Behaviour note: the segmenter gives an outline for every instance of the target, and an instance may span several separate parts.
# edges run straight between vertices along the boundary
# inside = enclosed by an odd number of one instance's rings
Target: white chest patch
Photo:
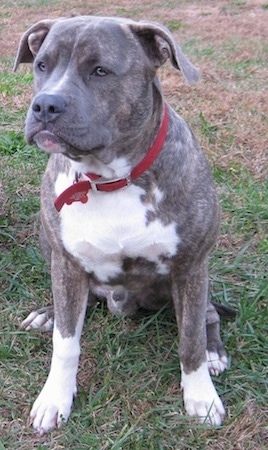
[[[176,231],[175,222],[165,225],[157,219],[147,223],[146,212],[155,210],[153,205],[144,205],[139,197],[146,192],[141,188],[135,185],[131,185],[126,188],[110,193],[89,191],[87,204],[76,202],[71,205],[64,205],[60,213],[62,241],[67,251],[77,258],[88,273],[94,273],[100,281],[104,283],[122,272],[122,262],[125,257],[135,258],[142,257],[156,264],[156,271],[160,274],[168,274],[168,266],[161,260],[161,256],[169,257],[173,256],[180,241]],[[64,173],[60,173],[55,184],[56,196],[72,184],[72,179]],[[155,197],[157,201],[161,199],[160,191],[156,188]]]

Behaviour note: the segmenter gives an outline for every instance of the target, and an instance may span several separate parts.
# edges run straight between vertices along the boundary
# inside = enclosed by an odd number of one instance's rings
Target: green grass
[[[181,29],[182,27],[183,29],[183,23],[177,20],[171,20],[167,22],[166,25],[171,31],[176,31]]]
[[[54,431],[52,441],[79,450],[84,448],[103,449],[172,449],[183,448],[192,449],[203,448],[209,436],[212,447],[220,431],[208,431],[198,425],[193,433],[192,423],[183,414],[182,400],[179,391],[179,361],[177,355],[176,325],[171,313],[159,313],[151,318],[138,321],[120,320],[108,314],[105,308],[95,308],[88,319],[84,330],[82,364],[86,364],[73,413],[64,433]],[[42,334],[21,332],[18,327],[19,321],[35,305],[45,304],[50,300],[49,279],[38,250],[37,239],[38,187],[46,158],[39,150],[24,145],[22,135],[10,133],[2,135],[4,150],[0,165],[5,168],[3,183],[7,197],[6,209],[0,223],[1,247],[0,277],[1,281],[1,385],[0,410],[4,412],[0,423],[14,422],[14,430],[10,429],[2,441],[5,448],[26,449],[32,432],[25,428],[23,436],[18,442],[14,438],[21,425],[21,413],[26,414],[40,386],[45,381],[51,350],[51,336]],[[253,402],[261,408],[265,408],[267,400],[267,372],[268,358],[266,348],[267,331],[267,281],[265,277],[268,248],[266,231],[268,190],[266,184],[258,182],[241,167],[234,172],[215,167],[214,174],[220,192],[223,214],[222,234],[228,233],[233,240],[232,247],[216,249],[211,256],[211,272],[212,292],[214,300],[233,306],[238,312],[236,321],[226,322],[223,327],[223,337],[232,361],[230,370],[215,381],[219,392],[228,408],[230,419],[249,402]],[[48,448],[42,445],[34,448]]]
[[[37,332],[24,332],[19,328],[20,321],[34,308],[51,303],[50,279],[38,248],[39,187],[47,156],[39,150],[24,143],[23,126],[28,100],[14,103],[29,87],[33,79],[29,71],[13,74],[8,70],[10,59],[1,59],[0,92],[4,101],[0,109],[0,174],[0,442],[0,449],[39,450],[52,449],[137,450],[263,450],[267,447],[268,432],[267,387],[268,285],[267,281],[268,251],[267,227],[268,221],[268,181],[258,177],[234,156],[223,164],[220,157],[235,140],[239,127],[248,115],[241,114],[241,124],[229,122],[228,145],[221,131],[226,125],[211,117],[206,106],[206,94],[201,100],[193,115],[194,126],[203,144],[219,154],[210,159],[221,202],[222,214],[221,237],[210,258],[211,293],[213,300],[234,307],[238,313],[235,319],[222,322],[222,337],[228,351],[230,366],[229,370],[213,381],[227,409],[227,417],[222,428],[208,429],[185,416],[179,386],[180,380],[176,321],[170,311],[161,311],[153,316],[137,320],[121,320],[109,314],[104,304],[89,311],[82,338],[82,351],[78,379],[78,393],[68,425],[42,438],[37,437],[27,422],[30,408],[48,373],[52,348],[51,335]],[[237,50],[238,41],[226,39],[220,49],[212,42],[208,45],[197,39],[192,40],[187,38],[182,46],[200,60],[219,61],[221,54],[225,56],[221,66],[232,76],[237,70],[240,76],[230,81],[240,86],[248,82],[249,66],[260,68],[264,61],[258,57],[237,67],[231,57]],[[254,95],[263,85],[263,79],[256,77],[254,86],[247,85]],[[193,105],[195,93],[186,105],[176,91],[176,102],[184,107]],[[182,22],[174,20],[174,29]],[[167,2],[165,7],[170,8],[174,3]],[[246,107],[238,104],[237,108]]]
[[[10,8],[18,7],[27,9],[31,8],[33,9],[43,7],[50,7],[51,5],[51,0],[4,0],[3,2],[5,7]],[[54,7],[55,6],[56,6],[58,2],[59,1],[53,0]]]
[[[7,63],[6,71],[1,71],[0,78],[0,94],[4,94],[4,96],[13,96],[18,95],[22,93],[25,86],[32,84],[33,78],[32,74],[28,73],[20,74],[21,73],[14,74],[11,78],[10,73],[11,65],[9,61]]]

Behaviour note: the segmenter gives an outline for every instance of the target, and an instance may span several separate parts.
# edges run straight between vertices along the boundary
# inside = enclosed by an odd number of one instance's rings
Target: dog
[[[199,71],[186,57],[168,29],[158,23],[118,18],[83,16],[40,21],[27,30],[21,39],[13,70],[21,63],[33,63],[34,79],[34,96],[27,114],[25,132],[27,143],[36,145],[50,155],[41,185],[41,219],[40,242],[42,251],[51,268],[53,306],[32,312],[23,323],[24,329],[53,328],[53,351],[50,371],[46,382],[32,408],[30,416],[33,426],[41,435],[68,420],[77,390],[76,379],[80,349],[80,339],[87,306],[105,298],[111,312],[124,317],[133,316],[141,310],[154,310],[171,301],[174,307],[179,333],[179,349],[184,405],[187,413],[208,424],[221,425],[225,412],[210,375],[218,375],[227,368],[227,357],[219,332],[219,316],[208,295],[208,255],[217,237],[220,219],[218,199],[208,163],[189,126],[165,101],[156,72],[168,59],[190,84],[199,80]]]

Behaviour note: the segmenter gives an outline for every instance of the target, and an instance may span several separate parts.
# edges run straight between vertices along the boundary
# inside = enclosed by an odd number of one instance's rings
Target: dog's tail
[[[232,308],[225,305],[220,304],[218,303],[212,302],[213,305],[218,313],[222,316],[228,318],[232,318],[236,316],[237,312],[236,310]]]

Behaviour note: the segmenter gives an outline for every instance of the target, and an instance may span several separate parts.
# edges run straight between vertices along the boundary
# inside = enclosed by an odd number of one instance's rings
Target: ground
[[[104,0],[67,0],[63,2],[44,0],[2,0],[0,7],[0,146],[1,150],[0,171],[0,288],[1,329],[0,360],[0,449],[72,449],[114,450],[119,449],[150,450],[161,449],[261,450],[268,448],[267,371],[267,299],[268,209],[267,202],[268,148],[267,43],[268,3],[264,0],[241,1],[173,0],[154,1]],[[201,70],[201,82],[190,87],[168,63],[161,71],[160,76],[167,101],[189,122],[208,157],[213,171],[222,205],[222,229],[211,259],[211,286],[214,299],[237,309],[237,319],[223,323],[223,338],[230,356],[230,369],[215,382],[227,409],[226,421],[220,429],[209,429],[195,424],[184,415],[179,386],[179,362],[177,357],[176,324],[167,312],[142,321],[121,321],[108,315],[105,308],[96,308],[87,320],[82,343],[83,350],[79,372],[78,395],[72,417],[67,426],[42,439],[36,436],[26,421],[33,400],[45,379],[49,366],[51,347],[51,335],[19,331],[19,322],[31,309],[51,301],[49,279],[39,253],[37,239],[40,178],[47,158],[37,150],[25,145],[23,138],[23,123],[32,93],[31,67],[22,67],[13,75],[12,66],[19,40],[24,30],[38,20],[79,14],[112,15],[159,21],[171,29],[187,55]]]

